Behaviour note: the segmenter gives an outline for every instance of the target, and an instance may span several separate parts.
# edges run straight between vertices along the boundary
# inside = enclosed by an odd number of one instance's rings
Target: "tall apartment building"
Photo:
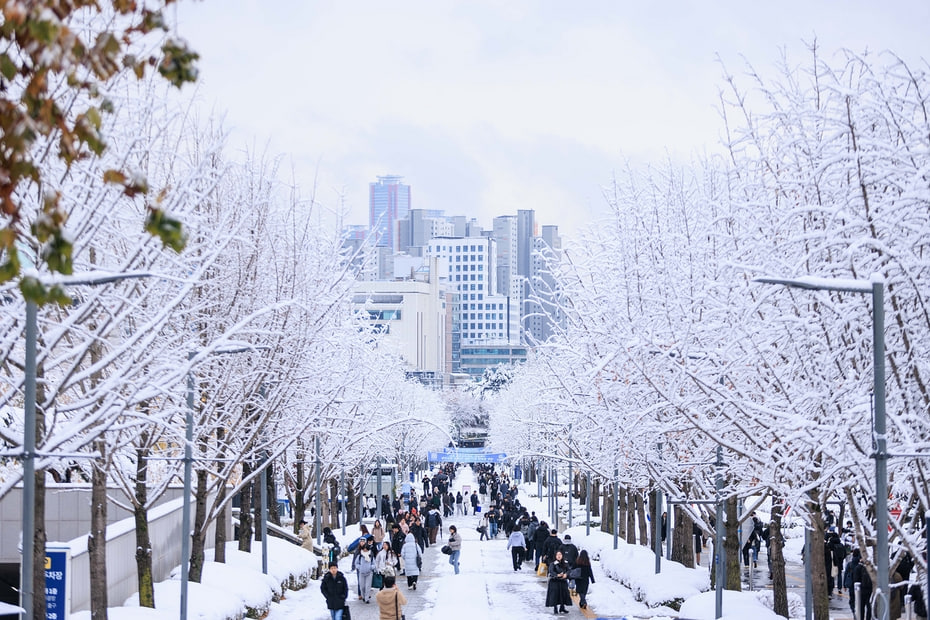
[[[445,217],[442,210],[411,209],[406,217],[402,218],[398,221],[398,252],[420,257],[425,256],[425,250],[432,238],[443,236],[454,236],[454,226],[450,219]]]
[[[411,193],[410,186],[402,183],[403,176],[389,175],[377,177],[378,181],[370,184],[369,209],[369,226],[373,233],[376,245],[390,248],[394,252],[398,252],[397,237],[397,227],[400,220],[409,214],[411,202]]]
[[[495,240],[485,236],[473,237],[436,237],[429,243],[428,256],[438,258],[438,269],[440,274],[445,274],[447,290],[451,297],[450,352],[452,372],[460,372],[462,347],[485,343],[519,343],[519,310],[506,295],[499,294],[495,287],[496,263]]]

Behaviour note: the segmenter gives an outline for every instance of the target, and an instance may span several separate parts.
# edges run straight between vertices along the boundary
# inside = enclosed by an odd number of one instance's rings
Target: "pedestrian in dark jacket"
[[[580,598],[579,607],[584,610],[587,607],[586,600],[586,595],[588,592],[590,583],[595,582],[591,565],[590,559],[586,550],[581,550],[575,564],[575,569],[579,575],[574,578],[575,584],[575,589]]]
[[[568,564],[570,568],[574,567],[579,554],[578,548],[571,542],[571,535],[566,534],[564,538],[564,542],[560,548],[562,552],[564,560]]]
[[[535,557],[535,566],[534,570],[538,571],[540,562],[544,554],[545,544],[549,537],[550,533],[547,522],[543,521],[539,525],[533,537],[533,542]]]
[[[553,613],[557,613],[568,614],[566,607],[572,605],[568,584],[568,574],[569,568],[567,564],[563,559],[561,551],[555,551],[549,566],[549,573],[545,606],[548,607],[553,607]]]
[[[543,553],[547,563],[551,563],[555,557],[556,551],[560,549],[562,545],[562,541],[557,534],[557,530],[553,529],[550,531],[550,535],[545,541]]]
[[[338,571],[338,564],[330,561],[328,573],[323,577],[321,584],[321,591],[327,602],[327,607],[330,611],[331,620],[342,620],[343,613],[348,595],[348,587],[346,579],[342,573]]]

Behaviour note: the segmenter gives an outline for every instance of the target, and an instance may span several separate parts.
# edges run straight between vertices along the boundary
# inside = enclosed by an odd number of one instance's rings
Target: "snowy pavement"
[[[480,541],[476,529],[480,516],[470,515],[444,519],[443,532],[447,535],[449,525],[456,525],[463,538],[459,575],[455,575],[447,557],[440,552],[441,543],[426,549],[417,591],[408,590],[404,577],[398,577],[398,586],[408,599],[408,604],[402,611],[409,620],[427,620],[435,618],[472,620],[485,617],[534,618],[553,618],[552,609],[544,607],[546,580],[536,576],[531,563],[524,563],[524,570],[514,571],[504,535],[500,533],[496,540]],[[589,608],[586,613],[575,606],[571,607],[569,617],[671,618],[636,601],[631,591],[604,574],[599,562],[593,562],[596,583],[592,585],[588,596]],[[322,620],[330,618],[317,582],[301,591],[287,593],[286,599],[272,606],[267,620]],[[350,595],[348,602],[354,620],[377,620],[378,610],[373,597],[370,605],[356,599],[356,575],[348,570],[351,560],[345,557],[339,564],[349,583]],[[463,485],[477,486],[470,469],[461,469],[453,485],[455,491]],[[522,503],[542,516],[541,506],[532,498],[519,497]]]

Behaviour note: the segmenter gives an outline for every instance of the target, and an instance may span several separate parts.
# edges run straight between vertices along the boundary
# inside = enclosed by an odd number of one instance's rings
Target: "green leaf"
[[[178,252],[184,249],[187,241],[187,235],[182,223],[178,220],[169,216],[162,209],[150,209],[145,222],[145,230],[154,236],[158,237],[164,245]]]
[[[18,70],[15,64],[10,58],[8,54],[4,53],[0,55],[0,73],[8,80],[12,80],[16,75]]]
[[[171,38],[162,46],[163,58],[158,68],[160,74],[176,87],[181,87],[184,83],[197,81],[198,71],[194,63],[199,59],[199,55],[188,48],[185,42]]]
[[[8,282],[15,278],[19,273],[21,267],[18,252],[13,248],[12,250],[8,250],[7,260],[0,264],[0,283]]]
[[[20,280],[19,287],[24,299],[31,301],[37,304],[42,305],[47,301],[47,291],[44,285],[37,278],[31,277],[25,277]]]

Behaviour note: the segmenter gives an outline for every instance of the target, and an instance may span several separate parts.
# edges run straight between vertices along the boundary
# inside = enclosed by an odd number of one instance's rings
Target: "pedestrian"
[[[490,539],[488,532],[488,515],[484,514],[481,519],[481,520],[477,529],[480,533],[479,541],[488,540]]]
[[[376,599],[379,609],[379,620],[400,620],[403,616],[403,607],[408,602],[406,598],[396,585],[396,579],[393,577],[384,577],[384,588],[376,595]]]
[[[455,574],[459,574],[459,561],[462,543],[461,537],[457,536],[457,526],[453,525],[449,527],[449,536],[447,543],[451,550],[449,562],[454,568]]]
[[[371,534],[376,544],[379,549],[384,539],[385,531],[380,520],[376,519],[373,525],[371,530]]]
[[[700,566],[701,562],[701,554],[703,547],[703,532],[697,522],[693,522],[692,529],[694,553],[695,553],[695,562],[696,566]]]
[[[548,525],[545,521],[539,522],[539,524],[533,538],[533,543],[535,555],[535,564],[534,571],[539,571],[539,564],[544,554],[546,541],[549,539],[549,529]]]
[[[437,540],[437,536],[442,523],[442,518],[439,512],[435,507],[429,510],[426,518],[426,522],[428,534],[429,545],[435,545]]]
[[[342,620],[348,594],[348,586],[344,575],[339,571],[337,562],[330,562],[328,571],[321,581],[321,591],[326,601],[330,614],[331,620]]]
[[[476,514],[478,512],[478,508],[480,501],[478,495],[476,491],[472,491],[470,498],[470,502],[472,507],[472,514]]]
[[[464,516],[465,513],[464,508],[464,499],[460,490],[456,495],[455,500],[456,511],[455,512],[456,516],[460,516],[460,515]]]
[[[545,607],[553,607],[553,613],[558,614],[565,614],[569,613],[566,607],[572,604],[568,586],[568,576],[569,568],[567,564],[563,559],[561,551],[556,551],[548,568],[549,574],[547,586],[547,591],[545,603]]]
[[[568,564],[570,568],[574,567],[579,554],[578,548],[571,542],[571,536],[567,533],[564,537],[564,541],[560,549],[562,552],[564,560]]]
[[[383,588],[384,578],[389,576],[395,577],[399,568],[399,560],[388,541],[384,541],[379,552],[375,557],[375,564],[374,569],[377,574],[381,576],[381,585],[378,589]]]
[[[420,568],[422,564],[422,559],[420,547],[413,534],[407,534],[402,549],[401,555],[403,559],[405,574],[407,578],[407,585],[408,589],[416,590],[417,581],[420,573]]]
[[[551,529],[550,534],[546,539],[543,550],[544,562],[551,564],[554,560],[556,551],[561,549],[562,545],[562,541],[558,536],[556,529]]]
[[[575,589],[580,598],[579,607],[584,610],[587,607],[586,596],[589,590],[589,584],[595,582],[589,556],[587,550],[581,550],[575,563],[574,572],[572,573],[575,584]]]
[[[374,551],[367,541],[359,547],[359,551],[353,559],[353,569],[356,571],[358,583],[359,599],[363,601],[370,604],[372,577],[374,571],[375,559],[373,555]]]
[[[526,548],[526,542],[523,533],[518,529],[513,529],[508,539],[507,548],[511,550],[513,569],[514,571],[521,570]]]

